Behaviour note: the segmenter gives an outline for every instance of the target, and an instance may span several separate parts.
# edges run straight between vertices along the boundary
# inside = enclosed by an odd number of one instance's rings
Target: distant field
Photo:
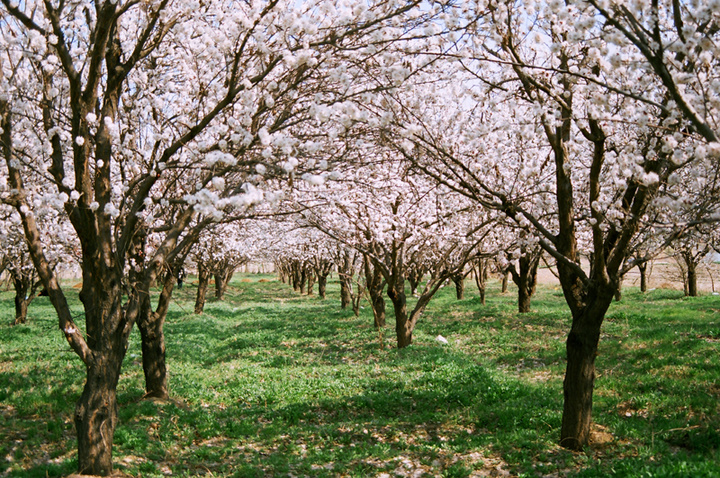
[[[490,283],[487,305],[481,305],[469,280],[466,300],[457,301],[451,288],[443,289],[420,320],[412,347],[396,350],[391,305],[388,300],[388,327],[379,333],[372,328],[372,313],[366,306],[359,317],[339,309],[338,284],[330,283],[328,300],[298,295],[269,275],[242,275],[234,280],[224,302],[208,302],[203,316],[192,314],[195,289],[191,283],[177,293],[166,326],[171,403],[144,402],[139,336],[134,333],[119,386],[120,421],[115,437],[114,460],[122,476],[145,477],[381,476],[662,477],[720,477],[720,297],[709,294],[685,299],[679,291],[658,289],[642,295],[633,287],[625,287],[623,300],[610,308],[601,338],[594,406],[594,443],[580,454],[557,447],[561,413],[565,339],[570,319],[560,292],[551,285],[541,285],[529,314],[517,315],[514,289],[502,296],[495,280]],[[32,303],[27,325],[9,326],[14,314],[11,291],[0,295],[0,477],[59,477],[76,471],[73,407],[83,384],[83,367],[64,341],[46,297]],[[80,325],[82,312],[74,291],[68,289]],[[449,345],[438,344],[436,335],[447,337]]]
[[[675,258],[663,256],[650,263],[648,270],[648,289],[662,289],[683,290],[683,277]],[[702,293],[720,292],[720,263],[705,261],[697,267],[698,281],[698,290]],[[640,274],[638,268],[634,268],[626,274],[623,284],[624,287],[640,287]],[[542,283],[554,285],[559,283],[552,271],[542,267],[539,271],[539,279]]]

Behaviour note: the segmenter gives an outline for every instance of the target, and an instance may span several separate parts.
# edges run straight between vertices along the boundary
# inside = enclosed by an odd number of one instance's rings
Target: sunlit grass
[[[132,338],[119,388],[120,422],[115,435],[115,467],[130,476],[365,476],[388,475],[467,476],[504,470],[515,476],[718,476],[720,421],[720,300],[716,295],[688,299],[673,291],[656,290],[645,295],[629,288],[607,314],[599,351],[594,413],[596,443],[577,454],[557,447],[561,415],[564,342],[570,320],[560,291],[541,287],[529,314],[516,314],[516,298],[492,284],[484,307],[470,289],[466,299],[458,302],[449,288],[441,291],[419,322],[411,348],[396,350],[391,306],[388,301],[388,327],[378,334],[368,307],[357,317],[339,308],[337,283],[330,283],[327,300],[297,295],[270,276],[249,275],[234,280],[224,302],[209,301],[202,316],[193,315],[193,283],[176,292],[166,328],[171,403],[141,401],[144,387],[138,335]],[[12,293],[0,293],[0,476],[65,476],[76,468],[72,411],[83,384],[82,366],[56,329],[57,322],[46,298],[38,298],[31,306],[28,324],[12,327]],[[449,339],[448,346],[434,341],[437,334]],[[81,309],[76,301],[72,304],[81,322]]]

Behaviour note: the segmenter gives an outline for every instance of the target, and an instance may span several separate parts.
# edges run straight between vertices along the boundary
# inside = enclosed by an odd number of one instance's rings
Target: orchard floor
[[[418,323],[412,347],[396,350],[389,302],[387,328],[374,331],[370,309],[363,308],[359,317],[339,309],[337,283],[331,282],[327,300],[299,295],[270,275],[245,275],[234,280],[225,301],[209,301],[203,315],[193,315],[193,281],[176,293],[166,326],[168,364],[172,401],[162,403],[144,400],[139,338],[133,335],[119,387],[120,421],[115,434],[114,461],[118,475],[135,477],[410,476],[476,477],[493,476],[542,477],[720,477],[720,297],[710,294],[685,299],[679,291],[659,289],[643,294],[630,286],[608,312],[600,345],[594,405],[593,443],[579,454],[557,447],[561,417],[564,342],[569,320],[561,293],[551,284],[540,286],[530,314],[517,315],[514,290],[502,295],[493,279],[483,306],[469,280],[466,298],[456,301],[453,288],[443,288]],[[0,477],[57,477],[70,475],[76,468],[73,407],[84,383],[82,367],[57,330],[56,319],[46,297],[32,303],[28,325],[9,326],[13,313],[12,292],[0,292]],[[82,313],[74,292],[68,294],[80,324]],[[438,334],[448,339],[447,346],[436,341]]]

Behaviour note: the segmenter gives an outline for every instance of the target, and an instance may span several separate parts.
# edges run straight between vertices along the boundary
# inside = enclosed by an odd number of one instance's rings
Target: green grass
[[[579,454],[557,447],[561,417],[565,338],[570,319],[560,291],[540,287],[530,314],[517,315],[514,294],[501,295],[493,283],[484,307],[470,289],[465,300],[457,301],[451,288],[441,290],[418,324],[411,348],[396,350],[389,302],[388,327],[380,333],[374,330],[371,310],[366,306],[359,317],[339,309],[338,285],[331,282],[327,300],[299,295],[269,276],[249,275],[234,280],[224,302],[209,301],[202,317],[192,313],[195,288],[190,285],[177,292],[165,327],[172,401],[166,404],[140,400],[144,391],[138,334],[133,335],[119,386],[120,420],[115,436],[114,466],[126,475],[139,477],[180,476],[248,477],[259,476],[408,476],[415,472],[447,477],[488,476],[499,467],[515,476],[640,477],[720,476],[720,297],[684,298],[675,291],[656,290],[645,295],[629,288],[608,312],[600,345],[594,406],[595,443]],[[11,291],[0,293],[0,477],[65,476],[76,469],[73,408],[84,382],[82,365],[64,341],[46,297],[32,302],[27,325],[9,326],[14,314]],[[71,304],[81,323],[82,310],[71,290]],[[440,333],[451,342],[443,347],[433,339]]]

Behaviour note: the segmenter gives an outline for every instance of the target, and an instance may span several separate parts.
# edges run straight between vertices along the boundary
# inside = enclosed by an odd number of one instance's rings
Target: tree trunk
[[[87,342],[92,354],[86,365],[86,380],[82,395],[76,404],[74,421],[76,427],[78,443],[78,470],[80,474],[105,476],[112,473],[112,448],[114,434],[118,419],[117,412],[117,387],[122,365],[127,349],[129,335],[138,313],[140,304],[136,292],[132,292],[127,304],[123,305],[123,292],[120,278],[108,269],[97,270],[94,266],[84,266],[83,277],[83,287],[80,293],[80,299],[83,304],[86,318]]]
[[[349,252],[344,254],[342,264],[338,269],[338,273],[340,282],[341,304],[341,308],[343,309],[347,308],[347,306],[352,304],[352,284],[353,270],[352,272],[353,262]]]
[[[340,279],[341,293],[341,308],[343,309],[347,308],[347,306],[351,304],[352,300],[352,293],[351,284],[341,275]]]
[[[398,278],[393,286],[388,285],[388,295],[393,304],[396,322],[396,327],[397,345],[400,349],[411,345],[412,339],[413,328],[408,316],[406,297],[404,290],[404,280]]]
[[[325,299],[326,297],[326,293],[327,279],[328,275],[326,274],[319,274],[318,277],[318,294],[321,299]]]
[[[166,362],[166,354],[164,336],[164,326],[175,282],[175,278],[173,274],[166,275],[156,311],[151,311],[151,302],[149,294],[144,297],[137,323],[141,336],[143,366],[146,388],[145,398],[169,399]]]
[[[291,266],[291,278],[293,290],[296,292],[300,292],[301,290],[300,283],[301,285],[301,273],[300,269],[299,262],[294,260]]]
[[[15,317],[14,324],[17,325],[26,323],[27,317],[27,313],[30,300],[29,295],[30,286],[21,274],[13,274],[13,281],[15,292],[14,305],[15,303]]]
[[[25,324],[27,320],[27,316],[29,301],[23,297],[16,295],[15,298],[15,316],[14,325]]]
[[[300,277],[299,284],[299,291],[301,295],[305,294],[307,279],[307,272],[305,268],[301,266],[299,276]]]
[[[539,250],[522,255],[518,262],[520,271],[518,273],[512,265],[508,270],[510,273],[514,282],[518,288],[518,309],[519,313],[530,313],[531,299],[536,289],[537,281],[537,273],[540,257]]]
[[[116,392],[124,351],[115,351],[115,353],[98,354],[96,359],[87,369],[87,378],[83,392],[76,405],[74,421],[76,427],[78,443],[78,470],[80,474],[106,476],[112,472],[112,453],[114,433],[118,421]]]
[[[408,281],[410,285],[411,293],[413,296],[417,295],[417,290],[421,281],[423,277],[423,271],[419,268],[412,268],[408,274]]]
[[[464,280],[466,275],[461,271],[460,272],[452,276],[452,281],[454,282],[456,291],[456,297],[458,301],[464,299],[465,284]]]
[[[15,294],[14,302],[15,308],[15,316],[14,325],[26,324],[29,305],[36,297],[39,284],[35,282],[33,277],[26,275],[18,271],[14,270],[11,272]]]
[[[594,297],[588,297],[588,305],[580,310],[573,319],[573,323],[566,342],[567,362],[566,371],[563,385],[564,391],[564,404],[561,433],[561,446],[574,450],[581,450],[588,442],[591,428],[592,416],[592,403],[595,375],[595,363],[600,335],[601,326],[616,289],[610,286],[599,286]]]
[[[382,288],[378,293],[374,292],[370,293],[371,299],[371,304],[373,312],[374,320],[374,324],[375,328],[380,328],[385,327],[386,323],[386,311],[385,302],[382,295]]]
[[[313,290],[315,282],[315,276],[313,271],[308,267],[307,274],[306,272],[307,278],[307,295],[313,295]]]
[[[486,304],[486,290],[487,268],[487,259],[481,258],[476,260],[475,264],[473,264],[473,268],[476,285],[477,286],[482,306]]]
[[[690,297],[698,297],[697,274],[696,262],[691,254],[683,254],[687,269],[686,268],[687,274],[686,280],[687,282],[687,288],[686,295]]]
[[[224,296],[228,288],[230,280],[231,281],[235,271],[235,269],[230,267],[225,267],[219,271],[214,274],[215,282],[215,295],[216,299],[220,301],[224,300]]]
[[[640,289],[643,293],[647,292],[648,287],[647,274],[647,264],[648,263],[645,262],[638,264],[638,268],[640,273]]]
[[[385,302],[383,298],[383,290],[385,285],[379,267],[374,267],[370,258],[365,254],[363,258],[366,284],[371,306],[373,311],[374,323],[375,328],[380,328],[386,326],[386,317]]]
[[[208,268],[202,264],[198,264],[198,289],[196,299],[195,308],[194,310],[195,314],[202,314],[204,310],[204,306],[206,301],[206,294],[209,283],[210,277],[210,272]]]
[[[508,289],[508,280],[509,272],[505,270],[502,274],[501,287],[501,293],[507,293]]]

